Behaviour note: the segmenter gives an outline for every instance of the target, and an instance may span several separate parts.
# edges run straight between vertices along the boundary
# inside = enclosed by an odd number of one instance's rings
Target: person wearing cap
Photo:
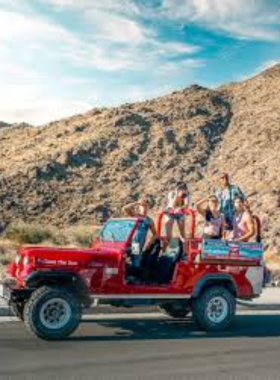
[[[229,176],[227,173],[222,173],[220,177],[220,187],[216,190],[215,195],[217,196],[219,203],[219,211],[224,214],[226,225],[226,230],[233,230],[233,219],[235,211],[234,202],[235,197],[237,196],[241,197],[244,201],[245,206],[249,209],[249,205],[245,195],[242,191],[239,186],[230,183]]]
[[[187,251],[186,234],[185,213],[185,209],[190,206],[190,196],[188,188],[186,182],[181,181],[176,184],[175,190],[168,193],[167,206],[165,210],[165,216],[166,220],[165,224],[166,238],[163,251],[165,250],[173,234],[173,230],[174,222],[177,223],[181,240],[184,245],[185,251]]]

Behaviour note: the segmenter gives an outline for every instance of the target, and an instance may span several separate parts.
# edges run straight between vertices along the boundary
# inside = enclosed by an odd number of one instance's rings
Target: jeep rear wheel
[[[81,317],[81,305],[77,298],[72,294],[66,290],[52,287],[42,287],[34,292],[25,306],[24,311],[24,320],[27,327],[30,332],[40,338],[47,340],[59,340],[67,337],[75,331],[79,325]]]
[[[199,297],[194,300],[193,305],[193,317],[198,326],[204,330],[209,331],[218,331],[226,329],[230,324],[235,314],[236,305],[236,301],[234,296],[229,290],[224,287],[220,287],[216,286],[205,290]]]

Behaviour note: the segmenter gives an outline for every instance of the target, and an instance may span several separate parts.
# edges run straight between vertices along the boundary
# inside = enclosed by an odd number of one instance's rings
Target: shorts
[[[166,215],[168,218],[174,221],[179,221],[184,220],[185,216],[185,214],[179,213],[168,213],[167,211]]]

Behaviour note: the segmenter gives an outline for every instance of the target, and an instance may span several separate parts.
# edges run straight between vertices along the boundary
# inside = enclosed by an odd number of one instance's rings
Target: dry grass
[[[275,252],[267,251],[266,253],[265,251],[264,259],[267,266],[271,271],[275,271],[279,272],[280,270],[280,252]]]
[[[18,248],[18,244],[14,242],[7,240],[1,240],[0,243],[0,278],[4,278],[5,276],[5,269],[7,265],[9,265],[15,256],[16,252]]]
[[[62,229],[36,224],[28,224],[20,221],[11,224],[2,236],[0,240],[0,278],[5,277],[5,268],[12,261],[16,254],[17,250],[21,245],[28,244],[32,244],[50,246],[65,246],[88,247],[96,236],[97,236],[101,227],[86,225],[77,225]]]
[[[5,232],[4,235],[5,238],[20,244],[37,244],[49,239],[51,236],[51,228],[37,224],[28,224],[22,221],[16,221],[18,222],[11,223]]]
[[[18,221],[10,224],[3,236],[7,240],[20,244],[42,244],[47,242],[48,244],[62,246],[89,246],[94,238],[99,233],[99,227],[89,225],[81,224],[62,229],[33,223],[34,224],[29,224],[22,221]]]

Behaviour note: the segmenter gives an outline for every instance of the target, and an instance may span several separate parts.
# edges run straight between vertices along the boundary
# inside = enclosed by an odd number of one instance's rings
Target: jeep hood
[[[24,257],[27,256],[30,258],[41,259],[50,259],[61,260],[65,259],[70,260],[72,259],[78,261],[91,260],[95,258],[104,258],[108,259],[111,257],[116,257],[120,256],[123,250],[123,245],[108,246],[103,244],[103,245],[94,246],[91,248],[67,248],[61,247],[59,248],[55,247],[33,246],[24,246],[19,250],[19,254]]]

